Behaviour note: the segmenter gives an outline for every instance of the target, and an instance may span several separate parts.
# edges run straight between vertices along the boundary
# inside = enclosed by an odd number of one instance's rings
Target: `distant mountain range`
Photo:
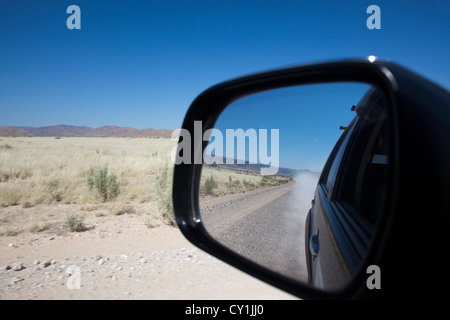
[[[172,131],[174,130],[164,129],[159,129],[161,130],[151,128],[145,129],[138,129],[126,127],[112,126],[105,126],[94,128],[83,126],[59,125],[54,126],[38,127],[12,127],[0,126],[0,136],[39,136],[62,137],[171,137]]]
[[[237,164],[237,160],[224,157],[222,160],[223,164],[219,164],[215,163],[207,166],[212,167],[221,168],[238,171],[243,171],[251,173],[255,173],[259,174],[261,172],[261,168],[267,168],[270,166],[256,163],[252,163],[246,160],[244,164]],[[310,172],[316,174],[321,174],[316,172],[312,172],[308,169],[302,170],[294,169],[279,167],[278,170],[277,175],[290,177],[294,177],[298,174],[302,172]],[[230,164],[226,164],[227,158]]]

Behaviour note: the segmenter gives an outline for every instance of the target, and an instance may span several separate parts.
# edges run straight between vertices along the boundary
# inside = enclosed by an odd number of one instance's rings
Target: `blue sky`
[[[214,126],[219,130],[210,141],[214,142],[218,138],[223,140],[222,144],[212,143],[206,154],[213,153],[217,155],[226,155],[230,158],[244,159],[235,151],[239,148],[239,143],[245,140],[245,160],[257,159],[262,162],[260,157],[267,157],[271,166],[295,169],[308,169],[315,172],[320,172],[332,149],[342,133],[340,126],[347,126],[356,114],[351,109],[351,105],[356,105],[371,87],[367,84],[357,83],[330,83],[289,87],[256,94],[238,100],[225,109]],[[241,135],[237,134],[238,138],[232,138],[233,149],[229,150],[228,142],[238,128],[242,129]],[[272,140],[271,135],[273,130],[278,130],[278,139]],[[259,148],[261,141],[266,147],[267,153]],[[260,134],[261,129],[267,131],[267,138]],[[232,128],[231,136],[226,134]],[[246,138],[244,133],[252,137]]]
[[[374,55],[399,63],[433,80],[446,88],[450,88],[449,36],[450,32],[450,1],[248,1],[244,0],[234,1],[124,1],[102,0],[8,1],[0,0],[0,125],[17,126],[43,126],[59,124],[82,125],[97,127],[104,125],[129,126],[139,128],[179,128],[189,104],[201,91],[214,84],[237,76],[282,66],[314,61]],[[73,3],[81,8],[81,30],[70,30],[66,27],[67,7]],[[368,15],[365,8],[376,3],[381,9],[381,30],[370,30],[365,26]]]

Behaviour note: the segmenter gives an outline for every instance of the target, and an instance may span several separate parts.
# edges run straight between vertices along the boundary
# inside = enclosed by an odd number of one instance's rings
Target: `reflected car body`
[[[318,183],[305,226],[305,240],[307,257],[308,281],[316,287],[326,289],[338,289],[347,283],[360,265],[372,239],[378,216],[381,214],[387,192],[387,177],[389,161],[389,126],[385,99],[380,91],[372,88],[353,109],[357,114],[345,129],[325,165]]]

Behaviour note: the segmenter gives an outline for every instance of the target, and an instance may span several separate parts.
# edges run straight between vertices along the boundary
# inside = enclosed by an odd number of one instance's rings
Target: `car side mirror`
[[[243,77],[222,83],[203,92],[191,105],[183,123],[176,152],[173,191],[173,202],[178,226],[187,239],[203,250],[249,274],[302,298],[333,298],[378,297],[380,284],[380,265],[387,266],[389,238],[399,215],[399,137],[400,83],[405,77],[405,70],[391,63],[364,59],[315,64],[286,68]]]

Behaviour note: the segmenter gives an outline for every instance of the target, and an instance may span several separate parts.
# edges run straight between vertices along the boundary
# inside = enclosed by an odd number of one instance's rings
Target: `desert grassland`
[[[128,202],[132,201],[143,202],[151,200],[152,188],[159,169],[166,163],[170,163],[171,152],[176,143],[170,139],[134,138],[64,138],[41,137],[8,138],[2,137],[0,141],[0,208],[14,205],[31,206],[44,203],[60,202],[66,204],[82,204],[95,203],[102,200],[96,192],[90,189],[86,181],[89,171],[107,167],[108,173],[116,176],[119,186],[119,191],[114,201]]]
[[[172,184],[171,153],[176,143],[170,139],[146,138],[104,138],[58,137],[0,137],[0,236],[13,236],[28,232],[34,233],[44,231],[52,233],[62,231],[84,231],[98,219],[104,216],[116,216],[130,213],[141,216],[142,223],[149,227],[159,226],[162,217],[171,213],[170,197]],[[106,168],[108,177],[113,176],[117,185],[117,193],[105,199],[96,187],[89,186],[88,179],[90,175],[95,177]]]
[[[50,225],[67,227],[68,222],[82,225],[72,231],[83,230],[81,216],[95,217],[109,215],[114,216],[126,213],[133,213],[143,216],[143,223],[148,227],[155,227],[162,223],[175,225],[171,202],[173,167],[171,155],[176,142],[166,138],[111,138],[57,137],[0,137],[0,235],[16,235],[23,232],[39,232],[50,229]],[[289,178],[275,176],[263,177],[254,173],[243,172],[204,166],[199,194],[211,197],[244,192],[257,188],[290,182]],[[102,169],[105,174],[103,178],[112,176],[118,192],[102,194],[97,186],[88,182],[99,176]]]

